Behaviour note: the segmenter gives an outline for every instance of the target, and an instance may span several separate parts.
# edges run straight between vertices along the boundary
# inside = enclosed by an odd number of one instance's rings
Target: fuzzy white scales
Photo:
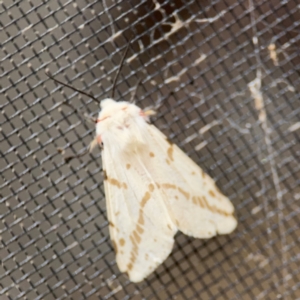
[[[103,144],[102,160],[105,177],[104,183],[109,223],[110,235],[116,251],[116,259],[119,269],[123,272],[127,272],[131,281],[136,282],[141,281],[156,269],[168,256],[172,250],[175,234],[179,230],[188,235],[198,238],[209,238],[219,234],[229,234],[236,228],[237,222],[233,215],[234,208],[229,199],[222,194],[216,186],[214,181],[195,163],[175,145],[169,142],[165,135],[154,126],[149,124],[149,117],[154,111],[144,111],[135,105],[128,102],[117,102],[112,99],[106,99],[101,102],[101,111],[97,120],[96,129],[96,138],[94,144],[99,143]]]

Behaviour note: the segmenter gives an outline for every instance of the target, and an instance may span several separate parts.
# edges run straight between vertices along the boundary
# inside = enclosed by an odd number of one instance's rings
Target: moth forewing
[[[208,238],[218,234],[224,234],[232,232],[238,223],[233,216],[234,209],[229,199],[220,192],[211,178],[196,164],[175,145],[169,142],[165,136],[154,126],[147,123],[148,115],[135,105],[127,102],[116,102],[111,99],[106,99],[101,105],[102,109],[99,115],[96,128],[97,140],[102,142],[104,146],[102,157],[106,178],[104,183],[111,238],[115,247],[117,264],[122,272],[127,272],[131,281],[137,282],[142,280],[155,270],[169,255],[173,246],[175,233],[178,229],[186,234],[199,238]]]

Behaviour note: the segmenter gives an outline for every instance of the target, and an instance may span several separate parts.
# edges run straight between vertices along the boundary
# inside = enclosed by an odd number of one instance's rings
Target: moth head
[[[114,106],[117,102],[114,100],[110,98],[105,98],[107,99],[103,99],[100,104],[101,111],[108,107]]]
[[[104,120],[109,117],[110,118],[118,119],[120,121],[125,118],[126,119],[130,117],[133,117],[141,115],[140,114],[141,109],[139,108],[135,105],[128,102],[122,101],[118,102],[110,98],[105,98],[107,99],[102,100],[100,105],[101,109],[101,110],[99,114],[98,121],[100,121]]]
[[[117,102],[110,98],[102,100],[101,105],[101,110],[98,117],[96,127],[96,135],[101,137],[104,147],[106,143],[127,151],[131,151],[135,149],[146,142],[143,129],[146,124],[146,117],[141,109],[134,104],[123,101]]]

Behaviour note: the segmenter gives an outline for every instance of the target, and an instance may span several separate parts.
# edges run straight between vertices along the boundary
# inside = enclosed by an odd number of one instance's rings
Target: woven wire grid
[[[7,1],[0,2],[1,72],[1,114],[0,267],[0,299],[261,299],[300,299],[299,203],[300,199],[299,134],[300,130],[299,77],[300,2],[267,0],[225,1],[152,0],[116,1],[33,0],[25,1]],[[62,148],[68,154],[81,153],[94,137],[94,126],[84,120],[82,113],[62,104],[66,101],[95,117],[99,110],[97,103],[67,88],[62,88],[45,75],[46,67],[59,79],[102,99],[110,95],[113,78],[129,40],[130,48],[117,85],[115,100],[129,100],[138,80],[143,79],[136,93],[136,104],[143,108],[160,103],[159,109],[152,122],[175,142],[209,174],[213,177],[224,194],[229,196],[236,209],[238,227],[232,234],[205,240],[196,239],[177,233],[173,252],[158,269],[141,283],[131,283],[126,275],[120,273],[115,262],[115,255],[109,236],[104,193],[100,150],[66,164],[56,148]]]

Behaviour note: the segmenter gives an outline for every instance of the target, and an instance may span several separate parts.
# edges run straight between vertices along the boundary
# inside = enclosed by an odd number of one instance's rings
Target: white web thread
[[[272,146],[270,135],[271,128],[269,128],[268,123],[267,113],[266,113],[264,97],[261,90],[262,78],[262,73],[261,69],[262,63],[259,54],[257,32],[255,21],[254,7],[253,0],[249,0],[249,6],[251,21],[251,25],[253,33],[253,42],[255,50],[255,56],[257,64],[260,66],[257,70],[255,79],[247,85],[254,100],[255,107],[258,111],[261,127],[264,133],[264,140],[267,147],[268,159],[270,165],[274,186],[276,191],[276,195],[278,206],[278,223],[280,236],[280,240],[282,253],[281,252],[282,272],[282,278],[283,284],[280,286],[281,298],[286,300],[285,294],[287,287],[286,281],[287,275],[286,262],[287,264],[286,247],[286,241],[285,230],[283,222],[284,217],[283,210],[282,191],[280,186],[280,182],[274,158],[274,150]],[[268,201],[264,201],[264,209],[266,217],[267,227],[268,225],[267,232],[270,241],[271,225],[268,218]],[[279,279],[275,272],[274,264],[271,261],[273,272],[272,276],[275,276],[277,280],[274,280],[274,285],[278,287]],[[265,296],[266,290],[256,297],[260,298]],[[270,246],[269,249],[276,258],[276,256],[274,251]],[[261,185],[264,185],[263,180]]]

